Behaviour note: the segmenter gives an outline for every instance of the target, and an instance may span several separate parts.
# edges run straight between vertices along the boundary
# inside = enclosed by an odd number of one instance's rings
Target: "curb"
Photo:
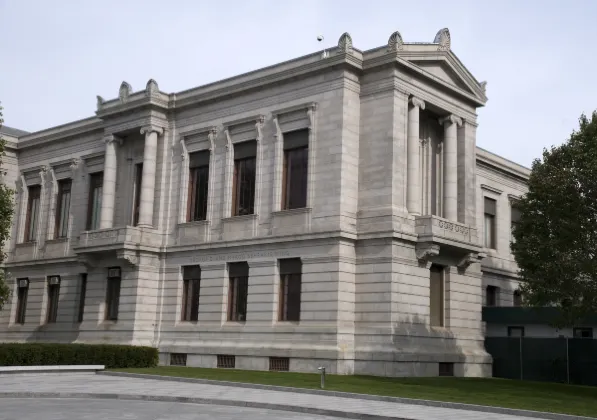
[[[58,392],[1,392],[0,398],[41,398],[96,399],[119,400],[166,402],[171,402],[210,405],[230,406],[284,411],[341,418],[364,420],[414,420],[410,418],[398,417],[390,417],[386,416],[362,413],[356,413],[327,409],[319,409],[307,407],[295,406],[290,406],[278,404],[232,400],[202,398],[186,397],[141,395],[127,394],[108,394],[86,393]]]
[[[407,398],[362,394],[343,392],[278,386],[237,382],[211,380],[168,376],[105,371],[98,371],[95,375],[100,375],[158,380],[174,382],[196,383],[201,384],[266,390],[284,392],[338,397],[352,399],[387,402],[435,407],[509,415],[549,420],[593,420],[597,417],[588,417],[535,411],[515,409],[459,403]],[[369,418],[396,419],[396,417],[373,416]],[[363,417],[351,417],[341,416],[348,418],[365,418]]]

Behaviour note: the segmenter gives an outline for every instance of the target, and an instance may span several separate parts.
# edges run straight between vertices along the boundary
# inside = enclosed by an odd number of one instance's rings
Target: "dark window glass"
[[[486,291],[486,306],[497,306],[498,304],[499,288],[495,286],[487,286]]]
[[[25,322],[26,311],[28,295],[28,279],[21,279],[17,282],[21,282],[21,280],[25,280],[27,282],[27,286],[23,287],[18,286],[17,305],[16,316],[15,323],[24,324]]]
[[[522,294],[519,290],[515,290],[513,294],[513,306],[518,307],[522,306]]]
[[[57,319],[60,289],[60,283],[56,284],[48,284],[48,288],[47,290],[48,294],[48,298],[47,317],[46,319],[47,323],[55,323]]]
[[[183,287],[182,314],[181,319],[184,321],[198,321],[198,315],[200,292],[200,287],[201,271],[200,266],[188,266],[183,268]]]
[[[233,263],[229,264],[229,294],[228,321],[238,321],[242,322],[246,321],[247,309],[248,285],[248,264],[245,262],[241,263]]]
[[[192,153],[189,157],[189,175],[187,221],[195,221],[206,220],[207,216],[208,194],[209,170],[209,152],[207,151]]]
[[[234,154],[235,153],[233,185],[232,210],[234,216],[254,214],[255,185],[256,175],[256,141],[250,141],[241,143],[235,145]]]
[[[87,222],[87,230],[99,230],[100,222],[103,182],[103,173],[101,172],[90,174],[90,177]]]
[[[589,327],[577,327],[573,329],[573,334],[574,338],[588,338],[592,339],[593,337],[593,328]]]
[[[139,221],[139,217],[141,198],[142,175],[143,171],[143,163],[140,163],[135,166],[135,173],[134,196],[133,221],[133,226],[137,226]]]
[[[484,201],[484,231],[485,237],[484,244],[486,248],[496,249],[496,200],[485,198]]]
[[[108,277],[107,282],[106,307],[106,319],[114,321],[118,320],[119,305],[121,286],[121,277]]]
[[[25,240],[27,242],[31,242],[36,240],[38,223],[39,223],[40,213],[40,206],[41,186],[37,185],[28,187],[28,202],[26,219]]]
[[[280,262],[280,298],[279,321],[300,321],[301,296],[301,274],[302,268],[300,259],[282,259]]]
[[[508,327],[508,337],[524,337],[524,327]]]
[[[78,314],[77,319],[79,323],[83,322],[84,314],[85,303],[87,283],[87,273],[80,273],[80,286],[79,295],[78,310]]]
[[[55,228],[55,238],[66,238],[68,235],[68,227],[70,208],[71,194],[72,180],[68,179],[58,181],[58,191],[56,207]]]

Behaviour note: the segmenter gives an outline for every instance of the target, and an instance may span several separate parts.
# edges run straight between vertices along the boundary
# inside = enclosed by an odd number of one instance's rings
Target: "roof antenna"
[[[329,55],[326,49],[324,49],[321,56],[322,59],[328,58]],[[318,34],[317,39],[319,42],[323,41],[324,37],[323,35],[319,35]]]

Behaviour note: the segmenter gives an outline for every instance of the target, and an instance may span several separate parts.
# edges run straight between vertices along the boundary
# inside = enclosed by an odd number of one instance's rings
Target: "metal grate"
[[[217,355],[217,368],[235,368],[235,356],[233,355]]]
[[[270,357],[269,360],[269,370],[272,371],[289,371],[289,358],[285,357]]]
[[[454,376],[454,363],[448,362],[440,362],[439,365],[439,376],[446,376],[444,377],[451,376],[449,377]]]
[[[187,354],[185,353],[171,353],[170,356],[170,365],[173,366],[186,366],[187,362]]]

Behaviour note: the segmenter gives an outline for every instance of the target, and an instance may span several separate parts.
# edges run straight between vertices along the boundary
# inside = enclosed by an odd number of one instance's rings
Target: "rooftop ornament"
[[[433,43],[435,44],[439,44],[438,49],[438,51],[446,51],[450,50],[451,46],[451,38],[450,33],[448,28],[444,28],[440,30],[439,30],[436,35]]]

